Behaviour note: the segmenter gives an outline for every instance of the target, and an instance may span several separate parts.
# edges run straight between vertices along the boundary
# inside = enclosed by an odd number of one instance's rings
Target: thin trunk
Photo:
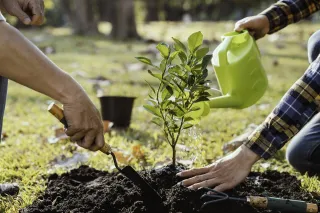
[[[96,4],[96,0],[60,0],[60,2],[68,18],[71,23],[74,34],[81,35],[95,35],[99,33],[98,30],[98,20],[96,16],[95,17]]]
[[[133,0],[117,0],[115,3],[115,7],[114,14],[111,21],[112,25],[111,38],[115,39],[120,40],[134,39],[139,38],[136,27],[135,15],[134,8],[134,4]]]
[[[112,16],[116,15],[114,13],[115,7],[114,9],[115,1],[113,0],[98,0],[98,10],[100,18],[101,21],[105,21],[110,22],[112,20]]]
[[[73,1],[74,5],[74,16],[73,25],[74,33],[78,35],[93,35],[98,34],[98,21],[95,17],[94,12],[96,0],[75,0]]]
[[[155,21],[159,21],[159,12],[160,8],[159,1],[157,0],[146,0],[147,13],[145,21],[148,22]]]
[[[172,147],[172,164],[175,168],[176,166],[176,151],[175,147]]]

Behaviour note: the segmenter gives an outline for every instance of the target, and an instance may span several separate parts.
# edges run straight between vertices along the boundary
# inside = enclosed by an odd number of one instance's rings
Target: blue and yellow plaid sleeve
[[[309,67],[302,77],[292,86],[282,99],[278,105],[262,124],[250,135],[245,145],[264,159],[268,159],[271,157],[280,149],[294,136],[298,133],[313,116],[319,112],[318,100],[320,100],[320,55]]]
[[[261,14],[266,16],[269,20],[270,25],[270,29],[269,34],[271,34],[278,31],[282,29],[290,24],[295,23],[299,21],[304,18],[306,18],[317,11],[320,10],[320,0],[281,0],[276,3],[261,13]]]

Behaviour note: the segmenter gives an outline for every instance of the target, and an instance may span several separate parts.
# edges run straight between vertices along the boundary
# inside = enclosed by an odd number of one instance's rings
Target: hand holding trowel
[[[163,213],[167,212],[164,207],[162,200],[158,193],[130,166],[127,166],[123,168],[124,169],[119,168],[115,155],[112,151],[112,149],[110,145],[106,143],[105,143],[103,147],[98,151],[100,151],[105,154],[110,155],[112,156],[114,163],[115,166],[119,171],[121,173],[129,179],[137,186],[141,189],[144,196],[147,200],[152,201],[152,205],[149,207],[152,212],[156,212]],[[48,107],[48,111],[53,115],[67,128],[68,126],[67,122],[64,116],[63,110],[55,104],[53,103]]]

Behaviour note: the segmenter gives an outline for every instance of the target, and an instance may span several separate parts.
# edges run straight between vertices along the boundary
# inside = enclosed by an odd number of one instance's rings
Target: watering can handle
[[[221,48],[218,54],[219,56],[219,65],[222,66],[228,65],[229,63],[228,64],[227,53],[229,48],[232,43],[232,41],[233,37],[229,36],[225,36],[227,37],[223,37],[223,42],[221,44]]]

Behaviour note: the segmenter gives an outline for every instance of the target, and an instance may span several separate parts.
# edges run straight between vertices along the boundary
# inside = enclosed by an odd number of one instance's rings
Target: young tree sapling
[[[149,95],[148,104],[143,106],[146,110],[154,115],[152,122],[161,127],[166,140],[170,145],[172,149],[172,164],[176,167],[176,146],[179,140],[182,131],[192,127],[199,122],[201,117],[208,113],[209,109],[208,99],[210,95],[208,91],[211,88],[208,86],[209,80],[207,80],[208,72],[207,67],[211,60],[212,55],[207,55],[210,49],[206,47],[201,48],[203,41],[203,36],[201,32],[197,32],[188,37],[188,47],[177,39],[173,38],[174,45],[170,46],[165,43],[158,44],[157,48],[161,55],[162,60],[159,66],[155,65],[151,60],[145,57],[137,57],[138,60],[150,66],[154,69],[148,71],[149,74],[155,78],[159,82],[158,86],[152,86],[147,82],[151,89]]]

